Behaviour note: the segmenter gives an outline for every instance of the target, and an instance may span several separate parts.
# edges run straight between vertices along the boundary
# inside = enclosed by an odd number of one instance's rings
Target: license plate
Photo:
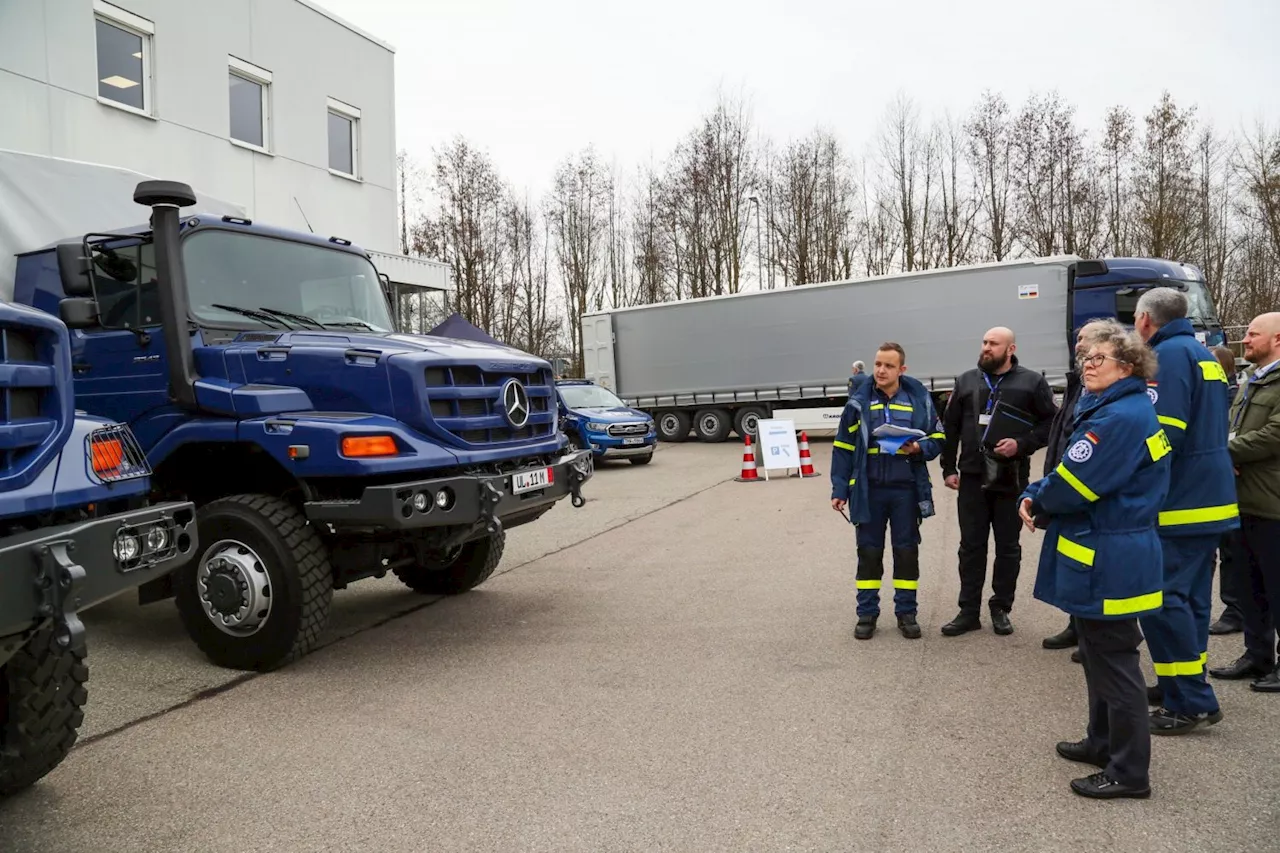
[[[513,495],[548,487],[553,481],[553,468],[544,468],[515,473],[512,477],[512,487]]]
[[[644,441],[644,437],[628,437],[623,439],[623,445],[641,445]]]

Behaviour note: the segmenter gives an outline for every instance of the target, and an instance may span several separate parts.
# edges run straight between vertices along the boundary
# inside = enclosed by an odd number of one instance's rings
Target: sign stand
[[[785,472],[795,469],[797,473],[801,473],[801,462],[794,422],[790,419],[762,419],[758,421],[757,435],[760,445],[759,466],[763,471],[767,482],[770,470],[781,470]]]

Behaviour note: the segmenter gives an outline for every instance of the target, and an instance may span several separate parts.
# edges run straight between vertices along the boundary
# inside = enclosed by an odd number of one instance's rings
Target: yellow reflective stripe
[[[856,478],[851,478],[849,481],[848,485],[852,486],[856,484]]]
[[[878,580],[856,580],[856,589],[880,589],[882,581]]]
[[[1070,471],[1066,468],[1064,464],[1060,463],[1055,470],[1063,479],[1085,498],[1092,502],[1099,500],[1099,496],[1091,490]]]
[[[1212,381],[1216,380],[1229,384],[1228,379],[1221,365],[1218,361],[1202,361],[1197,363],[1200,367],[1205,381]]]
[[[1176,427],[1182,430],[1187,430],[1188,426],[1187,422],[1181,420],[1170,416],[1158,416],[1158,421],[1163,425]]]
[[[876,403],[869,406],[869,410],[875,411],[876,410],[880,410],[884,408],[884,404]]]
[[[1238,503],[1219,506],[1159,512],[1159,525],[1164,526],[1173,526],[1214,522],[1226,520],[1238,517],[1239,513]]]
[[[870,454],[879,454],[881,449],[874,447],[868,448],[867,453]]]
[[[913,407],[909,405],[897,404],[890,404],[888,409],[897,411],[914,412]]]
[[[919,582],[916,580],[902,580],[894,578],[893,583],[894,589],[913,590],[918,590]]]
[[[848,432],[852,434],[857,432],[860,426],[860,422],[848,427]]]
[[[1153,462],[1158,461],[1172,451],[1172,447],[1166,434],[1162,428],[1154,435],[1146,439],[1146,443]]]
[[[1202,653],[1201,654],[1199,660],[1202,666],[1207,664],[1207,651]]]
[[[1204,660],[1198,659],[1191,661],[1179,661],[1163,663],[1153,662],[1154,669],[1157,676],[1173,677],[1180,676],[1191,676],[1200,675],[1204,670]]]
[[[1057,543],[1057,551],[1070,558],[1085,565],[1092,566],[1096,555],[1095,551],[1072,541],[1060,534]]]
[[[928,438],[940,440],[945,440],[945,434],[940,432],[936,433],[932,433],[928,435]]]
[[[1163,591],[1158,591],[1148,594],[1122,599],[1103,599],[1103,615],[1125,615],[1143,611],[1160,609],[1163,604]]]
[[[856,447],[852,445],[838,440],[833,442],[834,446],[838,448],[844,449],[850,451],[856,451]]]

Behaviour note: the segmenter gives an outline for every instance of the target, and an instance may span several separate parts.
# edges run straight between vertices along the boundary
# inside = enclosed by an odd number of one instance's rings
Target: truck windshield
[[[557,387],[567,408],[572,409],[601,408],[624,408],[625,404],[609,390],[597,385],[570,385]]]
[[[258,235],[221,230],[195,231],[182,243],[191,311],[197,319],[220,325],[307,326],[306,319],[328,327],[359,329],[383,333],[394,331],[381,285],[373,265],[364,257],[345,251]]]
[[[1135,320],[1135,310],[1139,297],[1148,289],[1159,286],[1185,286],[1184,293],[1188,300],[1188,319],[1194,327],[1202,329],[1217,329],[1219,323],[1212,298],[1202,281],[1188,281],[1176,282],[1164,280],[1117,291],[1115,297],[1116,317],[1119,322],[1132,326]]]

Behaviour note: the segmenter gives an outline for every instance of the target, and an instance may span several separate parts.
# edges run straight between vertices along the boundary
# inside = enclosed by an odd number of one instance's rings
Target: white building
[[[187,182],[199,191],[243,206],[251,218],[276,225],[349,239],[371,252],[378,269],[400,285],[449,290],[447,266],[399,255],[396,188],[394,48],[305,0],[0,0],[0,148],[128,168],[157,178]]]

